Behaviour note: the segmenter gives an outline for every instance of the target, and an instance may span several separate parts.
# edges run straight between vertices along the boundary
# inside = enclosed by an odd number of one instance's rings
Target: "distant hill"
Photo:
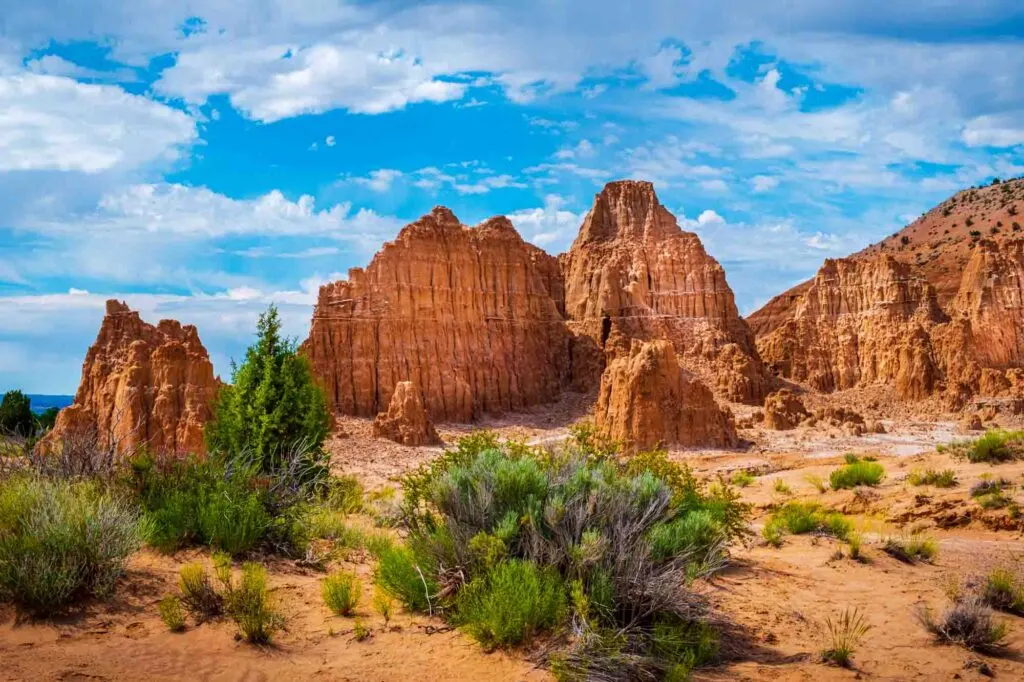
[[[963,271],[975,248],[983,239],[1000,245],[1007,241],[1024,239],[1024,176],[960,191],[894,234],[848,257],[863,260],[885,253],[909,265],[935,288],[939,304],[945,308],[958,293]],[[812,278],[776,296],[763,307],[745,319],[758,337],[768,334],[792,317],[794,307],[813,282]]]
[[[28,394],[31,410],[38,415],[51,407],[56,407],[61,410],[72,403],[74,396],[68,395],[50,395]]]

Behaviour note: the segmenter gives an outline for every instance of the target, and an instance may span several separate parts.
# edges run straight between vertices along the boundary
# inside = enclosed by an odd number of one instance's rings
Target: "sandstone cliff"
[[[611,362],[602,377],[594,424],[608,436],[625,444],[629,450],[673,445],[719,447],[736,445],[736,434],[732,414],[718,406],[710,390],[698,379],[679,367],[673,344],[665,339],[648,342],[633,341],[629,355],[621,356]]]
[[[348,280],[321,286],[309,337],[302,347],[334,408],[346,414],[372,416],[387,408],[398,382],[409,380],[419,387],[429,416],[438,421],[469,421],[483,413],[499,413],[555,400],[569,380],[570,337],[563,320],[563,290],[557,260],[524,241],[506,218],[492,218],[473,228],[463,226],[448,209],[440,207],[403,229],[395,240],[384,245],[366,269],[350,269]]]
[[[62,438],[96,438],[101,449],[112,448],[122,452],[144,444],[155,451],[204,454],[203,426],[210,416],[210,406],[218,387],[212,365],[195,327],[164,319],[155,326],[146,323],[123,303],[110,299],[95,344],[88,350],[83,366],[81,381],[72,405],[62,410],[44,446],[59,446]]]
[[[739,315],[722,267],[706,253],[696,235],[681,230],[675,218],[659,203],[651,183],[632,181],[610,182],[597,196],[569,252],[560,257],[565,286],[565,309],[571,331],[588,336],[612,358],[629,352],[631,340],[669,339],[688,367],[703,373],[727,399],[759,404],[772,385],[757,352],[751,331]]]
[[[758,346],[763,358],[778,375],[826,392],[875,384],[892,386],[897,396],[912,401],[939,394],[953,410],[962,408],[976,395],[1019,397],[1024,389],[1024,244],[1016,217],[1024,208],[1024,181],[1018,180],[959,193],[899,233],[848,258],[827,262],[813,279],[777,297],[750,318],[752,327],[758,330]]]

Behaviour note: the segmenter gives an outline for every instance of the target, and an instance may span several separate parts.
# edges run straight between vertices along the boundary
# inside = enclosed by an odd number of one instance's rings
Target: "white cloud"
[[[681,47],[674,45],[665,45],[660,48],[657,53],[647,58],[640,60],[639,64],[640,70],[646,78],[645,87],[656,89],[671,88],[678,84],[686,75],[686,68],[683,62],[683,53]]]
[[[364,178],[353,178],[354,182],[365,186],[376,192],[386,192],[390,190],[394,182],[404,175],[401,171],[393,169],[378,169],[370,172],[368,177]]]
[[[565,201],[560,195],[550,194],[545,197],[543,207],[521,210],[511,213],[507,216],[526,240],[553,253],[566,250],[582,223],[583,215],[564,209]]]
[[[88,173],[136,168],[157,161],[171,161],[180,157],[183,148],[197,139],[196,122],[185,113],[141,96],[129,94],[115,86],[80,83],[70,78],[25,72],[0,77],[0,171],[39,170],[78,171]]]
[[[26,69],[34,73],[64,76],[76,79],[84,79],[126,83],[138,81],[138,76],[134,70],[126,68],[120,68],[108,71],[102,71],[85,67],[57,55],[49,54],[28,61],[25,65]]]
[[[721,224],[725,224],[725,219],[712,209],[705,209],[697,218],[698,225],[703,226]]]
[[[754,192],[757,193],[767,192],[776,188],[779,184],[779,179],[775,177],[763,175],[758,175],[751,178],[751,185]]]
[[[982,146],[1001,147],[1010,147],[1024,144],[1024,109],[1010,116],[996,116],[986,115],[977,117],[967,122],[962,132],[962,138],[964,143],[972,147]]]
[[[0,297],[0,318],[6,321],[0,331],[0,390],[20,388],[37,393],[73,394],[80,375],[81,363],[87,348],[94,340],[104,313],[106,298],[123,299],[148,322],[154,324],[165,318],[176,319],[186,324],[195,324],[218,373],[226,379],[230,376],[230,359],[241,360],[254,331],[257,317],[271,302],[277,305],[282,318],[284,334],[302,339],[307,335],[320,278],[310,278],[301,289],[273,291],[249,287],[185,296],[176,295],[123,293],[102,294],[74,291],[64,294]]]
[[[154,87],[163,94],[184,98],[188,102],[202,104],[210,95],[223,94],[229,96],[234,106],[251,118],[265,122],[340,108],[356,113],[378,114],[401,109],[418,102],[442,102],[461,99],[466,89],[466,83],[441,80],[415,56],[399,50],[375,51],[351,45],[323,44],[302,47],[286,44],[262,44],[226,40],[181,53],[176,64],[165,72]]]
[[[720,179],[712,179],[710,180],[705,180],[700,182],[699,185],[703,190],[710,192],[724,192],[728,190],[728,187],[725,181]]]
[[[577,145],[560,149],[554,154],[554,158],[566,160],[569,159],[585,159],[593,157],[596,152],[594,145],[588,139],[583,139]]]

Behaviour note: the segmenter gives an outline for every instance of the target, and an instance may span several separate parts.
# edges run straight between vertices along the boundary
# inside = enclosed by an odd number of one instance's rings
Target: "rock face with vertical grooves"
[[[901,397],[912,399],[924,397],[933,391],[938,377],[929,330],[946,318],[937,304],[934,288],[914,273],[911,267],[887,255],[865,260],[848,259],[827,260],[792,311],[792,318],[761,339],[759,345],[762,356],[772,369],[785,378],[806,384],[819,391],[828,392],[874,383],[891,383]]]
[[[560,258],[565,285],[565,309],[571,331],[591,337],[611,358],[630,352],[631,340],[668,339],[687,367],[701,372],[726,399],[758,405],[771,388],[772,381],[759,357],[751,330],[739,315],[722,267],[705,251],[697,235],[681,230],[675,218],[659,203],[651,183],[634,181],[610,182],[597,196],[569,252]]]
[[[635,450],[672,445],[718,447],[733,446],[737,442],[732,413],[718,406],[710,390],[698,379],[680,367],[673,344],[666,340],[644,342],[634,340],[630,352],[613,360],[603,373],[595,415],[595,425],[605,434]]]
[[[892,386],[897,397],[912,401],[940,395],[951,409],[965,408],[975,396],[1024,397],[1024,243],[1019,216],[1024,210],[1024,180],[1020,179],[960,192],[896,234],[848,258],[827,261],[814,278],[777,297],[751,316],[751,326],[758,330],[759,353],[777,374],[823,392],[873,385]]]
[[[203,432],[218,385],[208,354],[201,342],[195,327],[172,320],[161,320],[156,326],[146,323],[124,303],[110,299],[95,344],[88,350],[83,366],[81,381],[72,405],[61,411],[43,446],[57,446],[63,437],[95,437],[100,447],[124,451],[145,445],[154,451],[178,454],[205,453]]]
[[[439,207],[403,229],[394,241],[385,244],[366,269],[351,269],[347,280],[321,286],[309,337],[302,348],[325,389],[330,405],[342,413],[369,417],[387,409],[398,382],[411,381],[420,389],[427,413],[435,420],[467,422],[484,413],[500,413],[556,400],[570,379],[569,334],[563,319],[564,296],[557,260],[524,241],[505,217],[492,218],[473,228],[463,226],[448,208]]]

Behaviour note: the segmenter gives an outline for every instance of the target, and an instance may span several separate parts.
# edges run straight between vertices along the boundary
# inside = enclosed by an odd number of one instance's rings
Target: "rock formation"
[[[759,358],[751,331],[740,317],[722,267],[705,252],[697,236],[680,229],[674,217],[658,201],[650,182],[625,181],[609,183],[597,196],[569,252],[560,257],[565,286],[565,309],[571,331],[588,336],[612,358],[629,353],[632,340],[669,339],[688,367],[702,373],[727,399],[758,404],[770,388],[771,380]]]
[[[937,376],[928,329],[945,319],[937,304],[934,289],[914,273],[911,267],[886,255],[869,259],[828,260],[792,309],[790,319],[758,341],[761,355],[772,369],[782,376],[825,392],[847,389],[860,385],[882,382],[893,385],[900,396],[913,399],[924,397],[934,390]]]
[[[777,430],[789,430],[795,428],[810,415],[800,398],[788,389],[782,389],[769,395],[765,400],[763,410],[763,418],[766,428]]]
[[[375,437],[382,437],[407,446],[438,445],[442,442],[428,417],[419,391],[412,382],[402,381],[397,384],[391,398],[388,410],[377,415],[373,423],[372,432]]]
[[[211,362],[194,326],[163,319],[155,326],[146,323],[124,303],[110,299],[95,344],[88,350],[83,366],[81,381],[73,403],[59,414],[54,428],[44,442],[43,447],[59,447],[63,438],[95,438],[99,447],[123,452],[146,444],[152,451],[205,454],[203,432],[218,385]]]
[[[1018,215],[1024,211],[1024,178],[957,194],[900,232],[848,258],[827,262],[814,278],[776,297],[749,319],[752,328],[758,331],[758,351],[775,373],[825,392],[872,385],[892,386],[897,397],[913,401],[939,395],[951,409],[964,409],[976,396],[1000,396],[1018,400],[1024,395],[1024,244]]]
[[[732,414],[718,406],[710,390],[699,380],[680,368],[673,344],[665,339],[648,342],[633,341],[629,354],[617,358],[610,363],[602,377],[595,417],[595,425],[608,436],[624,443],[631,449],[643,449],[661,445],[707,446],[718,447],[736,445],[736,434]]]
[[[387,408],[399,382],[410,380],[421,390],[427,413],[438,421],[469,421],[483,413],[499,413],[555,400],[570,380],[570,336],[562,316],[564,296],[557,260],[523,241],[507,218],[492,218],[473,228],[464,227],[448,209],[440,207],[403,229],[395,240],[384,245],[366,269],[350,269],[348,280],[321,286],[309,338],[302,347],[336,411],[370,417]]]

